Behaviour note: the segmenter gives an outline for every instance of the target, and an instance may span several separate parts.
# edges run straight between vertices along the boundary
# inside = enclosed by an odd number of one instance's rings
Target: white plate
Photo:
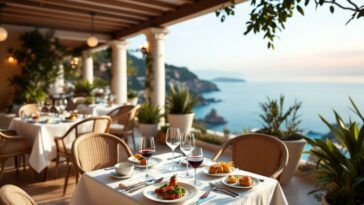
[[[117,179],[125,179],[129,178],[135,174],[133,173],[129,175],[119,175],[116,171],[112,170],[114,171],[109,172],[110,176]]]
[[[162,162],[162,159],[153,157],[151,157],[150,159],[149,157],[148,164],[148,168],[151,167],[152,167]],[[128,158],[129,162],[133,163],[136,167],[144,168],[147,166],[145,165],[141,165],[138,159],[134,158],[134,156],[132,156]]]
[[[166,200],[161,198],[155,193],[155,189],[160,187],[167,183],[168,182],[163,182],[150,186],[146,187],[143,192],[143,195],[150,200],[162,203],[174,203],[183,202],[187,200],[191,199],[197,195],[197,189],[193,186],[185,183],[179,182],[178,183],[179,186],[183,187],[186,191],[184,196],[178,199],[170,200]]]
[[[230,175],[234,172],[234,168],[231,169],[233,170],[229,173],[219,173],[213,174],[209,173],[209,167],[205,167],[203,170],[203,173],[207,174],[206,175],[218,177],[222,177]]]
[[[227,176],[222,179],[222,183],[226,185],[227,186],[235,188],[244,189],[248,189],[252,188],[258,184],[259,183],[259,179],[249,176],[250,177],[251,177],[253,184],[250,186],[244,186],[239,184],[239,181],[236,182],[238,183],[231,184],[227,183],[227,180],[228,176]],[[233,176],[240,177],[247,176],[245,175],[235,175]]]

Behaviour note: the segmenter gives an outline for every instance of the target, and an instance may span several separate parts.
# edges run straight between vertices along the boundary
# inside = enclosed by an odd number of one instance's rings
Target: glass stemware
[[[193,177],[189,175],[188,168],[189,162],[188,164],[187,157],[191,151],[195,146],[195,138],[193,133],[188,133],[190,134],[182,134],[180,146],[180,150],[185,154],[186,158],[186,174],[183,176],[187,178]]]
[[[62,109],[62,105],[61,100],[56,100],[55,103],[55,107],[57,111],[58,117],[60,114]]]
[[[172,152],[172,156],[173,162],[172,171],[174,172],[175,165],[174,160],[174,153],[176,148],[180,145],[181,141],[181,136],[179,128],[169,128],[167,129],[166,138],[166,144],[171,148]]]
[[[155,146],[154,138],[151,136],[149,137],[142,137],[140,147],[139,153],[146,159],[146,178],[149,178],[148,169],[148,162],[150,157],[154,154],[156,149]]]
[[[52,104],[52,100],[48,98],[45,103],[45,105],[47,108],[47,112],[50,113],[51,112]]]
[[[196,186],[200,185],[200,181],[199,183],[196,179],[196,171],[198,167],[202,164],[204,159],[203,152],[201,147],[196,147],[192,149],[192,150],[189,154],[187,158],[188,162],[194,169],[194,185]]]
[[[41,116],[43,115],[44,101],[38,101],[37,104],[38,109]]]

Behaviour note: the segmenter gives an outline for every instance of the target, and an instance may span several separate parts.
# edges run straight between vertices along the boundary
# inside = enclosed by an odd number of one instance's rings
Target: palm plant
[[[155,124],[159,123],[160,119],[162,116],[160,113],[160,109],[158,106],[154,106],[147,103],[143,103],[145,104],[142,104],[138,111],[138,119],[140,123],[147,124]]]
[[[191,93],[190,92],[186,87],[181,86],[176,88],[172,85],[171,84],[169,94],[167,97],[166,101],[166,106],[168,113],[173,114],[188,114],[193,112],[193,108],[197,105],[198,101],[198,96]]]
[[[268,134],[279,137],[281,139],[297,139],[299,133],[302,131],[299,127],[301,122],[298,112],[302,106],[302,102],[295,101],[293,105],[289,106],[287,110],[284,110],[284,104],[285,98],[282,94],[279,99],[279,100],[267,98],[267,102],[260,103],[261,110],[262,108],[263,113],[259,115],[263,122],[263,128],[258,131],[260,133]],[[285,129],[283,131],[283,125],[285,125]]]
[[[344,121],[336,111],[334,111],[337,127],[334,126],[321,116],[320,117],[323,122],[328,126],[334,137],[334,140],[328,139],[317,139],[305,138],[309,144],[311,144],[313,148],[308,152],[318,159],[317,167],[314,171],[316,175],[318,189],[311,192],[312,193],[319,191],[326,191],[326,200],[332,205],[345,205],[364,204],[364,124],[360,128],[356,122],[350,122],[349,125],[345,125]],[[352,99],[350,100],[356,114],[364,121],[363,116]]]

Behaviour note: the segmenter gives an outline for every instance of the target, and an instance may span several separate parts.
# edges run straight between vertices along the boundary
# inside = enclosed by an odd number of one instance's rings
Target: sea
[[[305,135],[312,138],[320,138],[330,132],[329,130],[319,117],[319,114],[330,122],[335,123],[335,118],[332,110],[337,111],[345,121],[354,120],[360,122],[359,118],[352,112],[349,96],[353,99],[364,114],[364,84],[356,83],[339,83],[285,82],[215,82],[221,91],[206,93],[202,97],[220,99],[222,102],[213,103],[195,108],[195,118],[200,119],[210,112],[212,108],[216,109],[219,115],[223,117],[228,122],[224,125],[208,126],[209,130],[221,131],[225,128],[229,129],[231,133],[238,134],[251,129],[261,128],[263,124],[259,116],[262,112],[258,103],[266,102],[267,98],[274,99],[279,99],[279,95],[284,95],[286,108],[294,103],[294,101],[302,101],[302,107],[299,113],[301,121],[301,127]],[[305,150],[312,148],[306,144]],[[302,158],[308,158],[307,153]]]

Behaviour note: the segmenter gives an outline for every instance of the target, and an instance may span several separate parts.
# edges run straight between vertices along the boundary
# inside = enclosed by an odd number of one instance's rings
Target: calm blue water
[[[299,83],[257,82],[248,82],[242,83],[217,83],[220,91],[202,95],[207,98],[215,98],[223,100],[221,103],[213,103],[209,105],[195,108],[196,118],[203,118],[213,107],[217,110],[219,114],[225,118],[228,122],[227,124],[208,128],[214,130],[221,131],[226,127],[233,133],[239,133],[248,128],[261,128],[262,124],[259,118],[260,109],[259,102],[265,102],[267,97],[278,99],[281,93],[286,96],[286,105],[287,107],[293,103],[295,99],[304,102],[300,113],[302,122],[301,126],[305,133],[312,131],[325,134],[329,131],[325,124],[319,119],[318,114],[322,115],[331,122],[334,122],[334,116],[332,110],[335,109],[346,120],[359,120],[349,108],[350,104],[348,96],[351,96],[364,113],[364,84],[323,83]],[[320,137],[320,135],[310,135],[310,137]]]

